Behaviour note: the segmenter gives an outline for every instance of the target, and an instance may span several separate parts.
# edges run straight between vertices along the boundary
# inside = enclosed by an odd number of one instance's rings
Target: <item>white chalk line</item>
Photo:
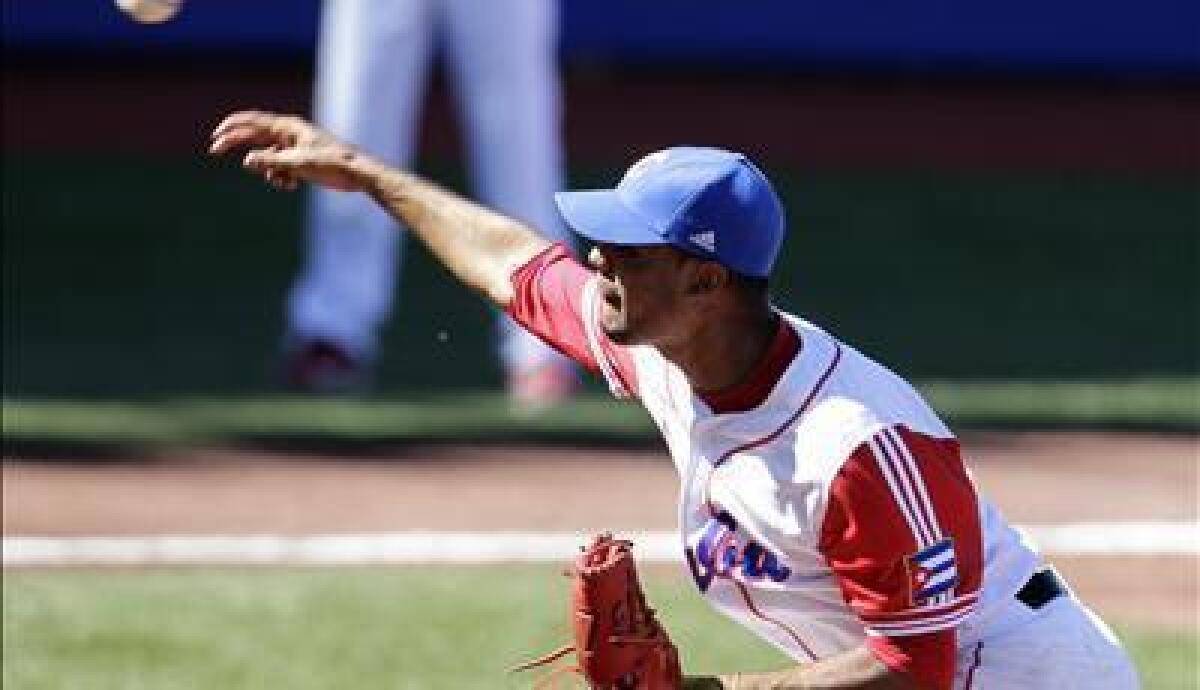
[[[4,537],[3,542],[3,567],[160,566],[256,565],[317,566],[400,564],[478,564],[568,562],[593,531],[543,533],[523,531],[471,532],[409,531],[390,533],[336,534],[297,536],[265,535],[174,535],[114,537]],[[1084,556],[1200,556],[1200,522],[1121,522],[1022,526],[1022,530],[1048,555]],[[640,563],[674,563],[682,561],[680,538],[674,531],[620,532],[619,536],[631,539]]]

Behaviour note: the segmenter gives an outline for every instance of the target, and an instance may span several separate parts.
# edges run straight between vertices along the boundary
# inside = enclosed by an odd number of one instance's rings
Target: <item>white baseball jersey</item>
[[[560,246],[547,251],[514,274],[515,298],[509,312],[530,330],[605,377],[617,397],[638,397],[663,435],[681,479],[679,506],[680,546],[699,591],[718,609],[800,662],[813,661],[866,644],[881,654],[876,642],[947,630],[956,632],[957,652],[953,682],[955,688],[1137,688],[1136,675],[1112,633],[1072,597],[1061,597],[1034,611],[1014,597],[1042,562],[1036,549],[978,494],[963,464],[957,440],[909,383],[821,329],[793,315],[779,314],[800,340],[800,348],[764,399],[748,411],[716,413],[693,391],[683,373],[652,347],[619,347],[607,339],[600,328],[597,281]]]
[[[868,635],[901,636],[952,628],[996,602],[1007,603],[1039,565],[1040,557],[975,491],[962,466],[953,436],[907,382],[807,322],[785,315],[802,340],[801,351],[764,403],[750,412],[714,415],[691,392],[681,372],[650,347],[633,348],[639,397],[662,432],[681,477],[679,521],[689,566],[700,590],[719,609],[800,661],[809,661],[860,646]]]

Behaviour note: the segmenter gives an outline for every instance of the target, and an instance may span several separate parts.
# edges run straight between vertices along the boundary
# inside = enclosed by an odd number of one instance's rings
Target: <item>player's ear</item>
[[[719,264],[709,261],[696,261],[688,290],[689,294],[699,295],[714,292],[727,284],[730,279],[729,271]]]

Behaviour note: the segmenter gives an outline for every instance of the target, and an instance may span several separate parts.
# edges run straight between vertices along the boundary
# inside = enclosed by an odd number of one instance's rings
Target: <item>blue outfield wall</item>
[[[769,65],[781,69],[845,69],[956,72],[1200,76],[1200,2],[1193,0],[852,0],[819,3],[784,0],[565,0],[562,4],[563,51],[568,60],[667,63],[692,61],[738,67]],[[226,53],[295,57],[311,52],[319,6],[319,0],[190,0],[179,18],[163,26],[139,27],[124,19],[108,0],[3,0],[4,49],[31,52],[66,50],[109,52]]]

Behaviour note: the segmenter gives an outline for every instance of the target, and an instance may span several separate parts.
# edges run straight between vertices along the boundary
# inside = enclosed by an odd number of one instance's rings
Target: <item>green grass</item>
[[[398,400],[376,399],[230,398],[182,398],[154,402],[40,401],[4,400],[2,412],[6,450],[19,454],[22,444],[125,445],[147,447],[178,444],[261,443],[324,443],[350,446],[409,441],[524,440],[552,442],[644,442],[656,436],[652,424],[640,407],[601,396],[583,397],[534,415],[512,409],[502,395],[479,394]],[[924,387],[932,404],[953,422],[968,425],[1110,425],[1140,428],[1200,429],[1200,380],[1146,380],[1102,383],[1026,382],[994,383],[936,382]]]
[[[189,443],[205,444],[251,442],[325,441],[350,445],[409,441],[530,440],[547,441],[646,441],[655,433],[640,406],[598,397],[583,397],[533,415],[511,407],[504,395],[482,394],[406,400],[305,399],[301,398],[189,399],[151,403],[108,403],[52,401],[6,401],[2,404],[5,442],[42,441],[53,443],[154,445]]]
[[[1163,426],[1200,429],[1200,378],[1080,382],[1058,381],[999,381],[989,382],[931,381],[920,384],[920,388],[934,407],[959,423],[970,423],[1098,425]]]
[[[412,688],[529,687],[531,676],[508,677],[503,670],[565,643],[566,580],[547,567],[534,569],[419,569],[286,572],[116,573],[6,575],[4,627],[5,688],[180,688]],[[685,602],[689,597],[681,581],[654,578],[651,591],[683,647],[692,651],[698,670],[712,670],[740,662],[766,667],[780,658],[731,625],[716,622],[714,614]]]
[[[772,169],[788,208],[791,230],[773,287],[780,306],[808,316],[908,377],[934,380],[1067,380],[1193,377],[1200,373],[1200,284],[1200,194],[1190,176],[978,171],[825,171]],[[273,193],[225,160],[74,156],[6,156],[3,163],[3,390],[6,398],[114,400],[260,395],[271,390],[286,291],[301,261],[303,196]],[[492,355],[490,313],[477,298],[458,286],[418,248],[411,245],[395,314],[385,333],[379,385],[386,395],[496,387],[501,377]],[[576,171],[575,184],[608,184],[616,171]],[[63,177],[79,181],[64,202]]]
[[[529,687],[530,676],[506,676],[504,669],[566,641],[567,582],[550,567],[436,568],[381,569],[138,572],[102,571],[61,573],[11,572],[5,573],[3,634],[3,686],[12,690],[274,688],[305,690],[320,688],[398,688]],[[681,650],[688,673],[775,668],[785,659],[709,609],[683,579],[654,572],[644,574],[649,594]],[[1119,629],[1142,671],[1147,690],[1181,690],[1194,687],[1198,642],[1195,631]]]

